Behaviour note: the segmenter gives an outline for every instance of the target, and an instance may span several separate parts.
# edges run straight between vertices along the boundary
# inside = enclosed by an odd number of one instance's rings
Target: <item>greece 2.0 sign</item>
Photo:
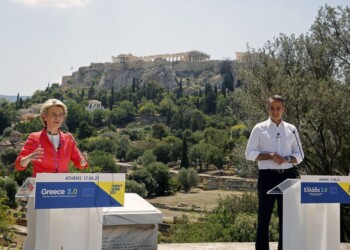
[[[100,174],[96,173],[92,174],[80,174],[56,173],[54,174],[46,173],[37,174],[35,185],[35,209],[73,208],[109,207],[119,207],[124,205],[125,183],[125,174],[117,174],[107,173]]]
[[[301,176],[301,203],[350,203],[350,176]]]

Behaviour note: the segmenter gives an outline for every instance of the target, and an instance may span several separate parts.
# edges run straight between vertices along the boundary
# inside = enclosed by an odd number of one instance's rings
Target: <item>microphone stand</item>
[[[88,161],[86,157],[81,151],[79,148],[77,143],[73,136],[71,135],[72,134],[66,131],[62,131],[63,133],[69,135],[72,140],[77,148],[79,153],[80,157],[83,157],[88,164]],[[92,170],[91,166],[90,169]]]

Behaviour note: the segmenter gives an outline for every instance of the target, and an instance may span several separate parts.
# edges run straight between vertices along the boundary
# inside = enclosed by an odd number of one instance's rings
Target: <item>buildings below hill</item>
[[[17,97],[16,95],[12,96],[8,95],[1,95],[0,93],[0,99],[4,99],[10,102],[16,102],[17,98]],[[20,96],[20,98],[25,99],[26,99],[31,96]]]

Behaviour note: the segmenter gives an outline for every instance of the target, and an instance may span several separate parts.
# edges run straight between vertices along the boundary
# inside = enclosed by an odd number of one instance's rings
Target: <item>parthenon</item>
[[[148,56],[140,57],[135,56],[131,54],[121,54],[115,57],[112,56],[112,63],[118,63],[133,62],[140,61],[147,62],[151,62],[159,60],[164,60],[170,62],[182,61],[189,62],[198,62],[209,61],[210,57],[210,56],[202,52],[198,51],[188,51],[190,52],[185,52],[170,54],[161,54]]]

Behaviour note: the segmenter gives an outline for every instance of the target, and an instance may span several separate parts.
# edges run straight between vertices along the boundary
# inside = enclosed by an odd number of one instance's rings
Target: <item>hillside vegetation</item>
[[[261,48],[249,48],[242,63],[232,63],[233,71],[225,70],[211,78],[207,68],[198,74],[177,73],[174,69],[177,65],[157,65],[154,76],[164,75],[165,82],[160,81],[160,77],[147,77],[144,68],[139,69],[134,65],[123,65],[132,68],[133,75],[123,70],[121,65],[93,65],[87,69],[81,69],[62,85],[53,84],[45,89],[36,91],[30,99],[19,99],[12,104],[4,100],[0,101],[0,133],[6,141],[13,130],[20,131],[25,139],[27,134],[42,128],[38,120],[23,123],[19,122],[18,110],[52,97],[62,100],[68,105],[68,115],[64,129],[73,133],[78,139],[80,148],[88,152],[91,165],[95,171],[108,172],[119,172],[116,161],[131,162],[132,173],[128,177],[127,188],[147,197],[172,194],[184,187],[177,178],[169,174],[169,164],[177,164],[186,169],[194,169],[200,172],[212,165],[218,169],[236,167],[239,174],[244,177],[256,177],[256,167],[254,163],[246,161],[243,154],[250,131],[254,124],[267,118],[266,101],[269,96],[279,94],[287,98],[287,110],[284,119],[296,125],[300,134],[305,159],[298,167],[301,173],[324,175],[348,175],[350,162],[350,64],[350,8],[321,7],[309,33],[296,36],[282,34],[268,42]],[[230,240],[236,222],[246,226],[254,220],[254,203],[247,202],[247,215],[236,213],[234,198],[219,202],[216,217],[210,217],[213,221],[211,229],[224,232],[219,239]],[[30,173],[13,173],[13,164],[17,151],[10,148],[1,152],[1,175],[11,176],[20,184]],[[350,205],[344,203],[341,207],[341,241],[350,241]],[[84,109],[91,99],[99,100],[106,109],[90,113]],[[207,224],[193,225],[185,219],[186,230],[190,228],[204,238]],[[245,196],[245,200],[252,201],[253,197]],[[121,67],[115,71],[108,68]],[[201,88],[195,88],[197,81]],[[234,82],[240,82],[239,88]],[[199,241],[197,236],[191,239]],[[102,70],[95,70],[95,66]]]

